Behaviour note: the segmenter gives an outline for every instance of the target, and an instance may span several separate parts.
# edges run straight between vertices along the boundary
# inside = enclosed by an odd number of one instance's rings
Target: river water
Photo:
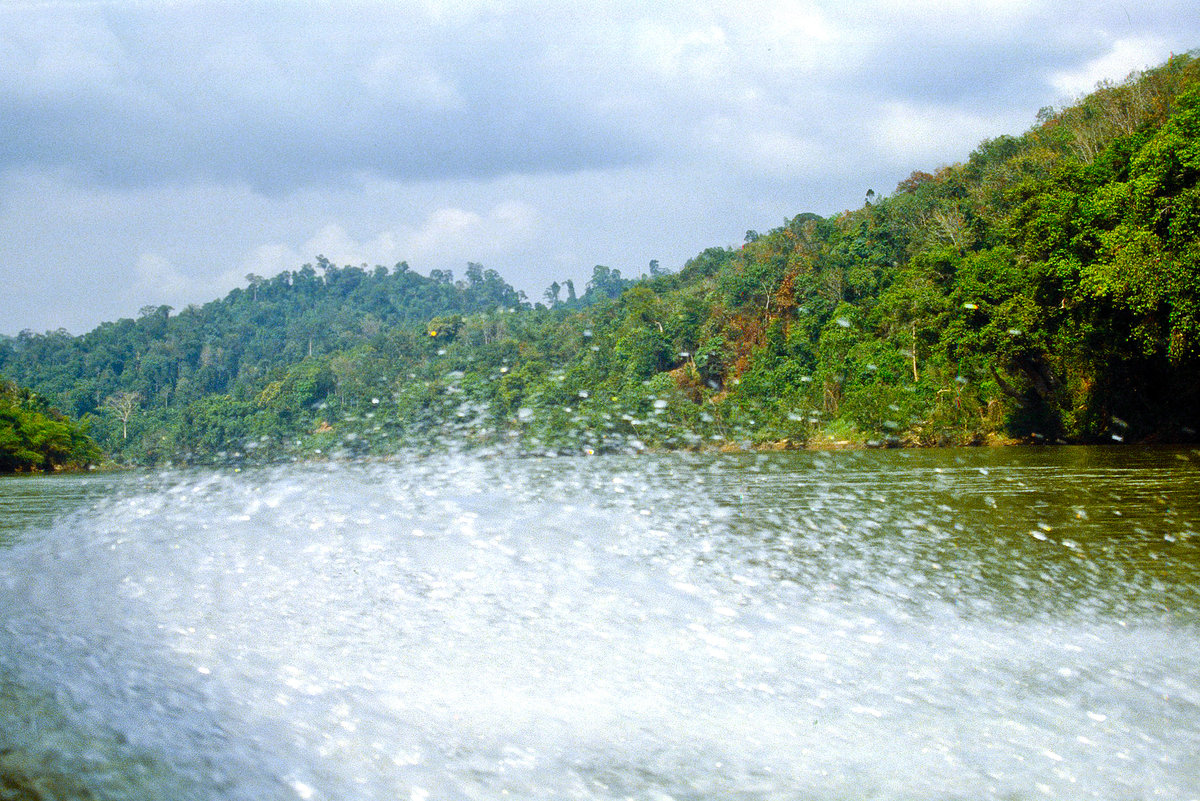
[[[1200,453],[1184,449],[1007,449],[533,459],[444,455],[369,464],[0,480],[0,666],[0,797],[127,799],[678,799],[1200,799]]]

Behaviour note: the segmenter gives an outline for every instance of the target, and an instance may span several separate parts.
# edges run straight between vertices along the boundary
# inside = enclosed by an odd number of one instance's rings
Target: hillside
[[[515,442],[535,450],[566,451],[745,444],[795,446],[832,442],[923,445],[1001,441],[1194,441],[1200,422],[1200,60],[1185,54],[1117,85],[1105,85],[1070,108],[1043,111],[1030,131],[982,143],[963,163],[911,175],[890,195],[827,218],[803,213],[764,235],[748,231],[743,247],[707,249],[671,275],[658,270],[634,282],[600,265],[582,295],[554,284],[541,303],[531,304],[492,271],[471,264],[461,282],[441,272],[425,279],[406,268],[337,267],[325,261],[268,279],[248,275],[249,285],[202,307],[144,309],[141,318],[106,324],[78,338],[61,332],[0,339],[0,373],[47,396],[71,415],[89,421],[101,445],[124,460],[142,463],[285,457],[318,451],[387,452],[403,444],[448,438],[475,443]]]

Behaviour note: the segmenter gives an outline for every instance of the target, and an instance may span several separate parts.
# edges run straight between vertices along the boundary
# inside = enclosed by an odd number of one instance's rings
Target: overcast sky
[[[360,3],[146,2],[0,2],[0,334],[68,328],[73,334],[164,302],[179,309],[220,297],[252,272],[269,277],[324,255],[338,264],[393,265],[402,260],[421,273],[481,262],[537,301],[550,281],[572,278],[581,289],[597,263],[637,276],[653,258],[673,270],[706,247],[740,244],[747,229],[770,230],[804,210],[826,215],[861,205],[868,188],[887,195],[910,172],[961,161],[984,139],[1028,129],[1041,106],[1063,106],[1096,85],[1200,46],[1200,18],[1193,0],[1137,0],[1067,3],[1057,0],[907,0],[520,2],[489,0]]]

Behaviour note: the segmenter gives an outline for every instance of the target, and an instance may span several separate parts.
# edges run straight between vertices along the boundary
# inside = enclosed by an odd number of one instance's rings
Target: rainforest
[[[407,266],[336,265],[324,258],[271,277],[252,276],[222,299],[180,310],[158,305],[76,337],[64,330],[0,337],[0,471],[55,469],[104,461],[143,466],[387,454],[403,447],[501,445],[536,453],[979,444],[1018,442],[1190,442],[1200,425],[1200,60],[1186,53],[1118,83],[1103,84],[1070,107],[1042,109],[1029,131],[984,141],[961,163],[913,172],[886,195],[867,190],[862,207],[826,216],[803,212],[767,232],[748,231],[737,247],[712,247],[673,269],[653,263],[629,274],[599,264],[579,291],[569,279],[531,300],[482,264],[469,264],[460,279],[444,270],[421,276]]]

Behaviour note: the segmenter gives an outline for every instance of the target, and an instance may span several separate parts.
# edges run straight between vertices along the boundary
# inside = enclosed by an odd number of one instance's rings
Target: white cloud
[[[244,271],[270,277],[283,271],[296,269],[304,263],[311,263],[318,255],[323,256],[336,265],[381,265],[390,266],[402,259],[401,250],[394,233],[385,230],[365,239],[359,240],[350,235],[341,224],[331,223],[324,226],[297,246],[277,242],[260,245],[250,252],[242,261]]]
[[[498,0],[421,0],[419,4],[430,20],[439,24],[460,26],[477,21],[481,16],[500,13],[506,10],[507,4]]]
[[[597,262],[635,275],[652,257],[673,268],[710,245],[736,245],[747,228],[766,230],[804,210],[827,214],[859,204],[867,187],[884,190],[911,172],[963,160],[981,140],[1026,129],[1040,107],[1058,103],[1200,42],[1200,20],[1187,0],[1093,1],[1085,10],[1044,0],[711,0],[599,0],[585,5],[539,0],[407,0],[403,2],[259,3],[4,2],[0,4],[0,333],[67,326],[77,330],[135,312],[142,303],[205,303],[253,273],[272,276],[324,255],[339,264],[393,264],[404,259],[419,272],[483,263],[535,298],[551,280],[585,281]]]
[[[708,158],[721,163],[726,169],[735,168],[743,174],[758,176],[761,181],[784,176],[811,175],[829,167],[822,143],[808,136],[809,131],[797,132],[778,126],[771,121],[757,122],[749,125],[739,116],[722,115],[713,117],[705,121],[700,145]],[[797,127],[804,127],[802,123],[797,123]]]
[[[283,243],[271,243],[258,246],[242,260],[242,267],[246,274],[254,274],[266,277],[273,277],[284,271],[294,270],[312,258],[304,258],[294,249]]]
[[[869,13],[878,17],[895,19],[900,16],[923,20],[930,24],[971,22],[1005,26],[1023,20],[1032,14],[1041,12],[1045,4],[1039,0],[906,0],[899,2],[892,0],[877,0],[865,5]]]
[[[1114,42],[1108,52],[1076,69],[1057,71],[1050,77],[1050,84],[1064,96],[1072,99],[1092,91],[1102,81],[1120,81],[1131,73],[1161,63],[1169,55],[1170,49],[1164,39],[1151,36],[1120,39]]]
[[[504,201],[482,214],[458,207],[441,208],[429,215],[420,227],[405,230],[399,238],[414,261],[444,261],[448,257],[458,256],[460,262],[487,260],[523,245],[534,235],[537,225],[537,213],[530,205],[516,201]]]
[[[894,163],[910,165],[910,169],[929,169],[944,163],[961,161],[983,140],[1008,132],[1019,133],[1024,120],[1017,121],[1011,111],[988,115],[937,105],[918,105],[906,102],[888,102],[881,108],[882,114],[873,125],[872,140],[876,148]]]
[[[502,201],[482,213],[456,206],[446,206],[432,210],[418,225],[404,225],[378,231],[364,238],[355,238],[341,223],[328,223],[296,246],[279,242],[264,244],[253,249],[242,261],[244,271],[269,276],[292,269],[321,255],[337,265],[391,266],[401,261],[410,262],[415,269],[447,268],[461,270],[470,261],[488,261],[525,246],[536,235],[538,215],[533,207],[522,201]]]
[[[382,231],[369,238],[360,241],[350,236],[342,225],[334,223],[325,226],[303,244],[301,250],[305,253],[321,254],[336,264],[388,264],[398,259],[398,251],[394,235],[388,231]]]
[[[409,109],[463,110],[466,106],[466,101],[462,96],[454,80],[423,64],[415,54],[399,48],[382,52],[359,70],[359,79],[362,85],[374,97],[384,101],[397,99]]]
[[[678,31],[674,27],[660,23],[642,22],[635,33],[635,47],[643,65],[661,77],[672,80],[680,78],[705,81],[718,80],[727,75],[730,60],[732,56],[725,31],[717,25],[707,25],[695,29]]]
[[[211,299],[224,294],[233,288],[244,283],[244,276],[233,269],[217,275],[187,275],[174,264],[156,253],[147,251],[140,253],[134,266],[132,280],[125,293],[128,300],[132,300],[139,308],[144,305],[170,305],[179,310],[190,303]]]
[[[130,288],[132,296],[144,298],[163,297],[173,297],[187,287],[187,281],[170,262],[154,253],[141,253],[134,268],[135,280]]]
[[[0,92],[6,91],[29,98],[50,98],[69,99],[96,93],[109,93],[123,80],[128,67],[120,44],[89,10],[77,15],[52,14],[52,9],[28,7],[22,11],[10,10],[8,20],[0,15],[0,22],[14,20],[20,24],[0,26]]]

